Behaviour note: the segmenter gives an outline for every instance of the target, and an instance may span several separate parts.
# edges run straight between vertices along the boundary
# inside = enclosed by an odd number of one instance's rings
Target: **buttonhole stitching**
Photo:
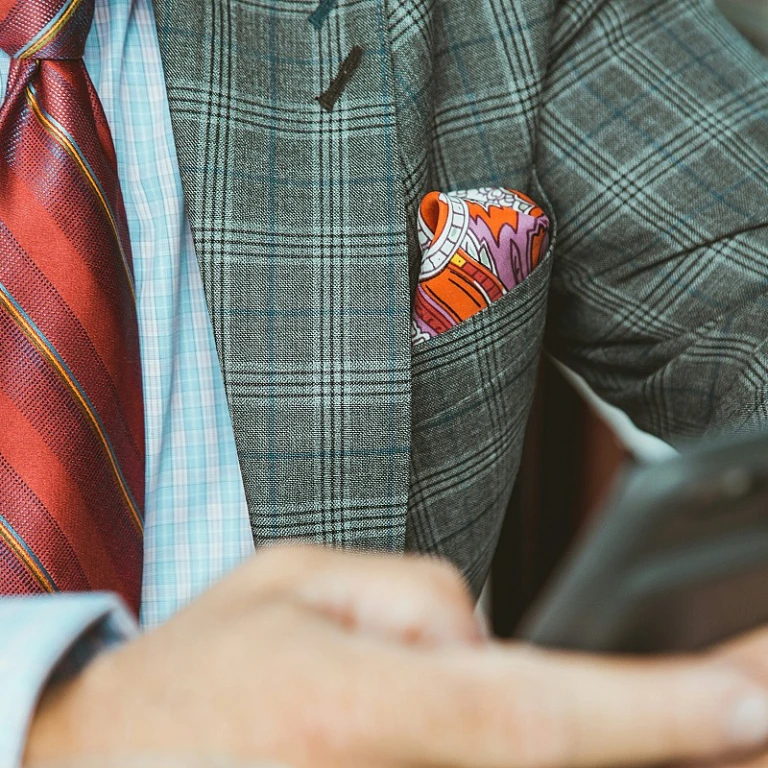
[[[359,66],[363,52],[362,47],[355,45],[344,60],[337,74],[332,81],[326,91],[316,99],[326,111],[332,111],[338,99],[351,79],[353,74]]]

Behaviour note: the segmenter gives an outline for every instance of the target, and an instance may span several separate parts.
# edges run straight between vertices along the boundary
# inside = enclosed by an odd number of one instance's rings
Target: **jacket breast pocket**
[[[405,548],[438,554],[457,564],[476,593],[481,589],[490,566],[501,525],[520,462],[525,429],[531,405],[544,332],[553,248],[551,244],[545,257],[527,279],[484,310],[412,349],[412,448],[409,511]]]

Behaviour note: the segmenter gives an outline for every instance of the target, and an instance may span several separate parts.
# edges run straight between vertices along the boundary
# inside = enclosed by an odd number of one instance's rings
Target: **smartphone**
[[[625,471],[605,508],[591,521],[556,574],[519,628],[519,636],[527,641],[554,648],[634,654],[700,650],[768,622],[768,434],[702,443],[669,460]]]

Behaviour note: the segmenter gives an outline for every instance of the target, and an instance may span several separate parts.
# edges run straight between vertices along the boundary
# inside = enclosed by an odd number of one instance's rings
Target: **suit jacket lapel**
[[[334,544],[400,550],[404,543],[410,449],[410,304],[404,210],[400,200],[392,75],[380,51],[381,9],[377,0],[367,0],[339,9],[320,34],[309,22],[306,3],[285,4],[280,0],[250,5],[219,0],[153,0],[182,180],[231,412],[254,533],[258,540],[297,536]],[[361,66],[330,113],[315,100],[334,77],[344,56],[356,43],[365,49]]]

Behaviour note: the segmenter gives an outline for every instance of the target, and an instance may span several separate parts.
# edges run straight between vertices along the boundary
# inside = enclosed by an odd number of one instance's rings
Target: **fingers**
[[[260,553],[239,575],[254,600],[286,599],[312,609],[314,616],[334,619],[314,629],[311,645],[318,653],[322,637],[328,640],[321,667],[330,679],[323,706],[311,708],[311,720],[320,720],[307,731],[322,734],[323,740],[340,745],[337,752],[368,759],[376,754],[377,765],[473,768],[573,768],[719,760],[724,763],[766,744],[768,737],[768,683],[749,666],[768,649],[768,632],[699,657],[647,661],[545,652],[526,646],[485,645],[482,649],[466,646],[480,637],[473,615],[472,602],[457,574],[435,561],[349,554],[311,548],[281,547]],[[358,630],[354,633],[339,632],[340,625]],[[398,644],[380,643],[380,637],[398,640]],[[311,669],[298,677],[308,680]]]
[[[412,678],[411,706],[391,723],[393,732],[383,735],[396,750],[392,764],[478,768],[572,768],[647,764],[702,760],[755,748],[768,739],[768,694],[736,669],[707,660],[662,662],[611,660],[555,654],[519,647],[476,652],[456,649],[432,654],[435,659],[429,672]]]
[[[353,558],[337,563],[320,577],[304,584],[297,590],[298,594],[311,605],[334,617],[351,628],[410,643],[478,643],[483,641],[483,631],[475,616],[473,602],[463,582],[456,571],[441,562],[424,559],[396,559],[358,555]]]
[[[736,762],[718,763],[714,764],[710,763],[705,766],[698,766],[695,768],[768,768],[768,756],[764,752]]]
[[[722,660],[735,665],[746,672],[754,676],[768,687],[768,629],[763,628],[752,632],[728,643],[715,651],[715,655]]]
[[[352,629],[407,643],[478,643],[484,640],[483,625],[475,618],[473,601],[458,571],[435,559],[355,553],[341,553],[333,550],[302,546],[279,546],[263,550],[256,556],[248,575],[261,595],[289,592],[306,604]]]
[[[731,664],[749,674],[755,679],[768,687],[768,629],[759,629],[726,644],[715,651],[714,656],[725,663]],[[741,760],[720,762],[714,764],[709,763],[707,768],[768,768],[768,751],[759,751]]]

